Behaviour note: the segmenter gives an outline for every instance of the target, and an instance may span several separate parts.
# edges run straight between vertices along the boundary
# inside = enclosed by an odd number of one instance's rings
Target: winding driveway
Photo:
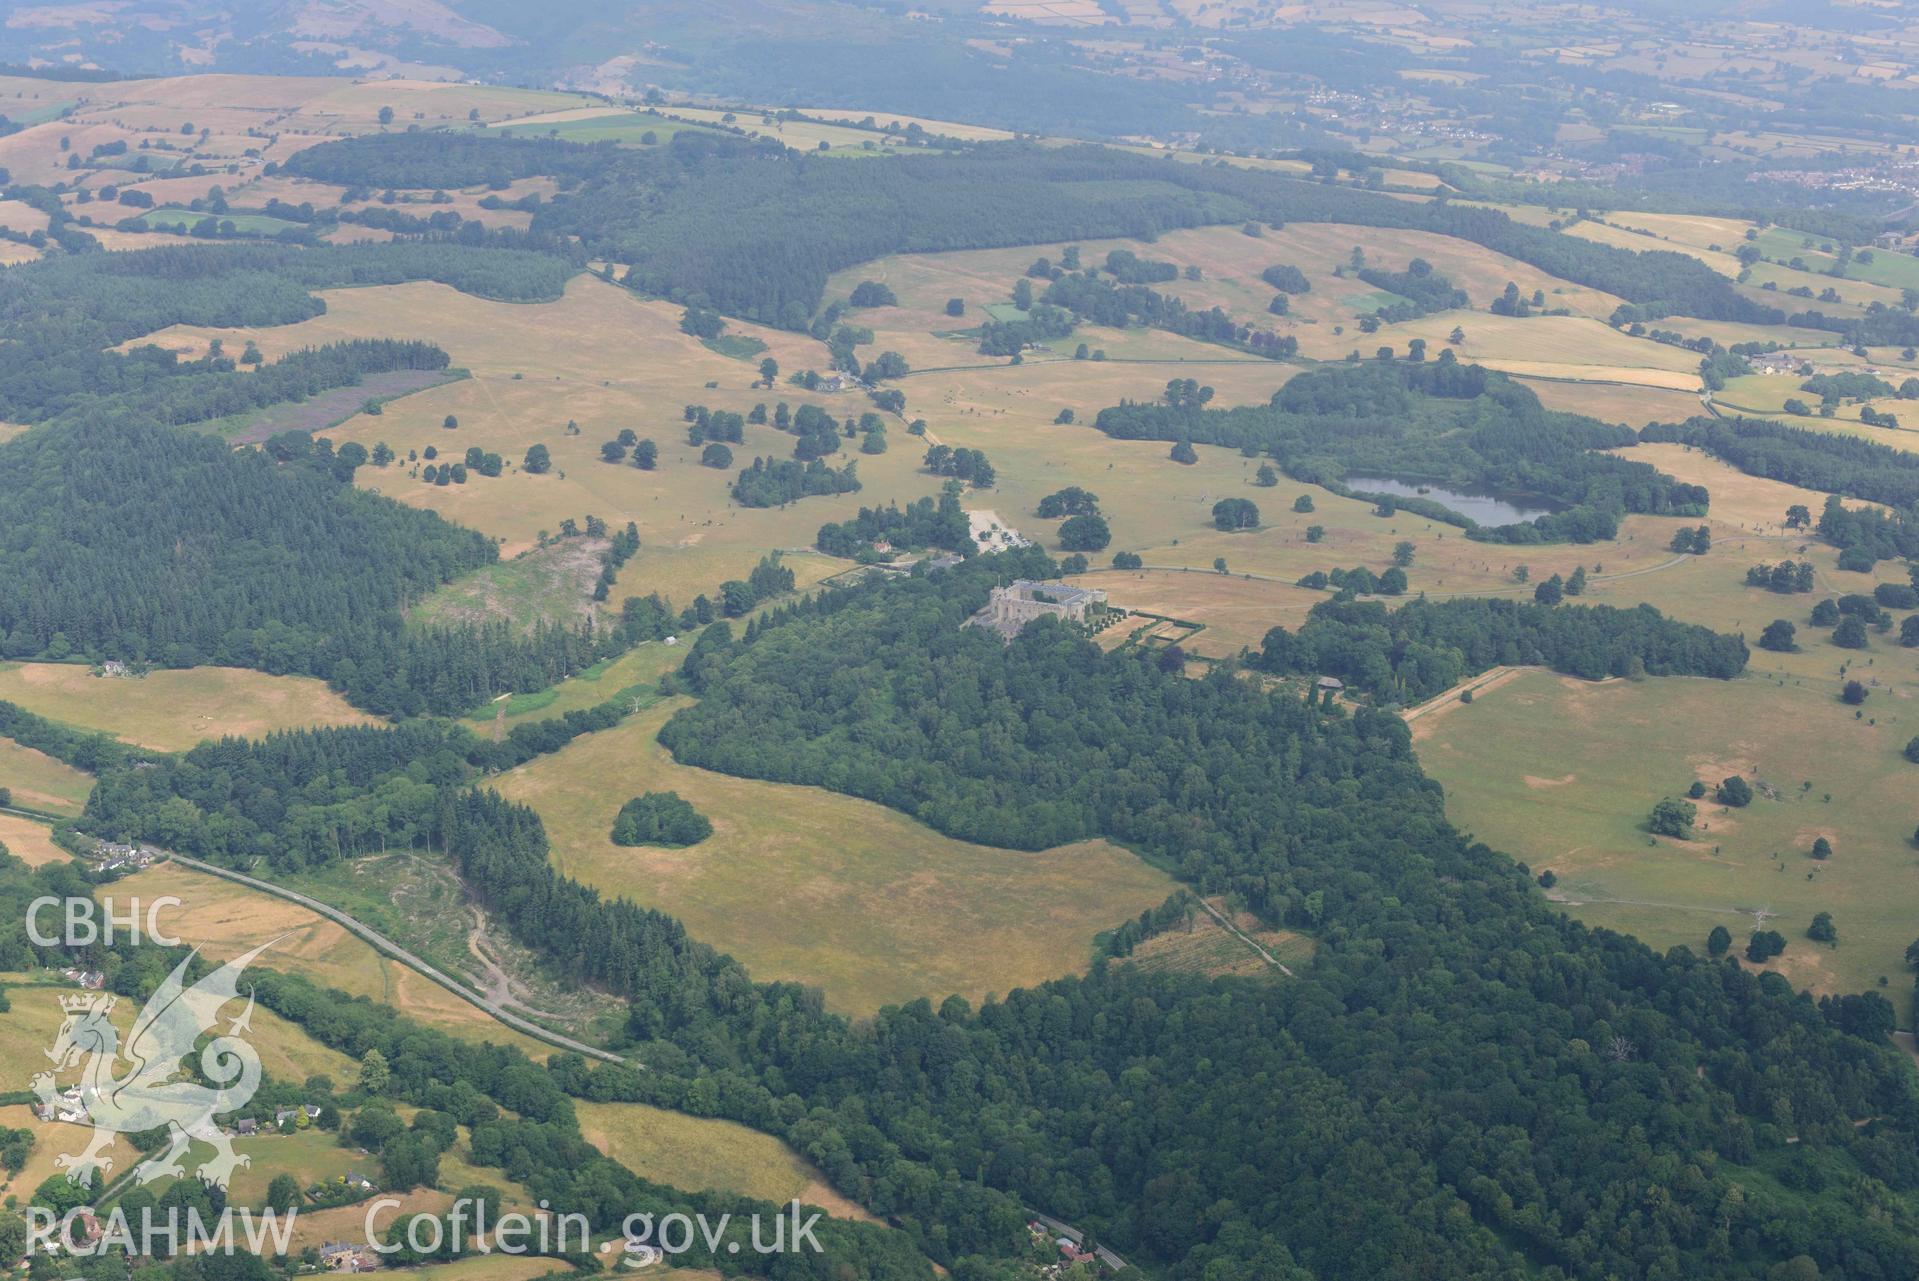
[[[233,881],[300,905],[344,927],[378,951],[426,977],[512,1029],[551,1045],[607,1062],[627,1063],[622,1057],[549,1030],[515,1014],[432,965],[351,916],[319,900],[275,884],[173,852],[168,857],[177,864],[199,872]]]

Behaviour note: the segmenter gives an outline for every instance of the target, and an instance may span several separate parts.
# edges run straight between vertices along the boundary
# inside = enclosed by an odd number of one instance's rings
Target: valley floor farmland
[[[1171,880],[1124,850],[1098,840],[1031,854],[954,841],[880,805],[815,789],[743,779],[679,765],[655,740],[659,727],[682,702],[674,699],[510,772],[499,783],[504,795],[539,811],[560,870],[599,889],[678,916],[693,935],[739,958],[758,979],[787,979],[822,987],[829,1007],[857,1015],[922,996],[956,993],[972,999],[1083,970],[1090,961],[1094,936],[1163,901],[1173,888]],[[628,796],[675,790],[713,821],[714,835],[685,849],[616,846],[609,837],[615,815]]]

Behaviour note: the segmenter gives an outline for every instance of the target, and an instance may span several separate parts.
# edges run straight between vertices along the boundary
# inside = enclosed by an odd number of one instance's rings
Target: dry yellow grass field
[[[91,776],[41,752],[9,739],[0,738],[0,787],[10,791],[15,806],[64,815],[77,815],[83,807],[93,785]]]
[[[79,727],[104,732],[133,744],[164,751],[181,751],[209,738],[231,735],[257,738],[280,728],[369,724],[372,718],[358,712],[320,681],[303,677],[273,676],[251,670],[212,667],[153,671],[142,677],[96,677],[83,665],[44,663],[0,663],[0,697],[48,718]]]
[[[63,985],[13,987],[9,993],[13,1009],[0,1016],[0,1086],[7,1091],[26,1090],[35,1074],[51,1067],[44,1053],[51,1047],[64,1016],[58,997],[76,992],[74,987]],[[256,1005],[247,1039],[258,1053],[268,1077],[297,1084],[316,1074],[327,1074],[337,1082],[351,1081],[358,1068],[353,1061],[313,1040],[301,1028]],[[125,1038],[142,1006],[138,1000],[119,998],[112,1009],[111,1021]],[[78,1068],[56,1075],[62,1085],[78,1078]],[[225,1011],[226,1018],[237,1016],[244,1005],[236,1002]]]
[[[559,869],[602,890],[675,915],[698,938],[737,956],[759,979],[788,979],[822,987],[829,1007],[858,1015],[917,997],[957,993],[973,999],[1086,969],[1095,935],[1164,900],[1173,883],[1126,851],[1097,840],[1037,853],[1007,851],[949,839],[888,808],[822,790],[743,779],[678,765],[656,741],[657,729],[682,702],[671,700],[510,772],[499,781],[502,793],[542,814]],[[690,848],[619,847],[608,837],[615,815],[626,798],[648,791],[675,790],[711,819],[715,834]]]
[[[1136,571],[1100,570],[1073,581],[1107,591],[1114,605],[1143,613],[1163,615],[1202,624],[1204,630],[1178,642],[1183,650],[1206,657],[1225,659],[1248,647],[1257,649],[1262,637],[1275,624],[1297,629],[1313,606],[1326,598],[1325,593],[1278,582],[1199,570],[1144,569]],[[1122,641],[1138,626],[1138,620],[1128,620],[1100,638],[1103,643]]]
[[[71,857],[52,841],[50,831],[45,825],[17,815],[0,813],[0,847],[30,866],[37,867],[49,863],[67,861]]]
[[[696,1117],[639,1104],[581,1102],[574,1105],[583,1136],[601,1151],[641,1177],[686,1191],[721,1190],[782,1204],[797,1198],[839,1217],[876,1223],[873,1215],[832,1188],[815,1167],[774,1137],[727,1120]]]
[[[0,1127],[11,1129],[28,1129],[34,1133],[35,1140],[27,1161],[20,1172],[8,1178],[0,1170],[0,1196],[15,1199],[24,1206],[38,1185],[61,1170],[55,1160],[61,1154],[76,1154],[84,1150],[91,1136],[90,1127],[60,1122],[42,1123],[35,1117],[31,1107],[22,1103],[0,1107]],[[46,1046],[40,1045],[30,1050],[36,1059]],[[0,1021],[11,1016],[0,1015]]]
[[[1615,385],[1590,382],[1573,382],[1518,376],[1518,380],[1535,393],[1546,408],[1589,415],[1604,421],[1639,427],[1649,422],[1678,422],[1700,413],[1702,408],[1697,396],[1689,392],[1655,387]]]
[[[625,567],[615,596],[659,590],[683,603],[731,578],[743,578],[766,550],[809,546],[822,522],[850,518],[862,505],[937,492],[937,481],[917,468],[922,451],[896,419],[889,430],[891,451],[881,456],[857,456],[864,493],[804,500],[785,509],[740,509],[726,492],[737,470],[758,454],[790,458],[793,438],[770,427],[750,427],[730,469],[699,466],[699,449],[687,444],[681,410],[688,402],[746,411],[759,402],[817,403],[841,417],[872,408],[863,396],[807,393],[783,384],[771,391],[753,388],[759,357],[746,361],[720,356],[679,331],[679,308],[646,301],[591,277],[579,277],[559,303],[520,306],[485,302],[430,284],[330,292],[327,315],[302,324],[257,332],[220,331],[231,347],[254,335],[270,357],[299,347],[347,337],[400,333],[437,342],[474,375],[388,404],[381,416],[357,416],[329,434],[340,440],[386,441],[405,456],[432,447],[457,460],[472,446],[502,453],[510,469],[501,477],[436,488],[411,477],[408,465],[360,469],[359,483],[499,537],[508,556],[534,544],[540,531],[557,531],[562,519],[594,513],[614,523],[637,522],[644,549]],[[735,324],[729,330],[762,339],[785,371],[826,367],[824,346],[798,335]],[[600,461],[599,446],[627,426],[660,444],[660,466],[652,473]],[[528,446],[547,444],[555,465],[550,475],[532,476],[517,470]],[[162,337],[204,342],[216,332],[175,329]],[[457,431],[440,425],[448,413],[457,417]],[[579,424],[579,435],[565,434],[569,419]]]

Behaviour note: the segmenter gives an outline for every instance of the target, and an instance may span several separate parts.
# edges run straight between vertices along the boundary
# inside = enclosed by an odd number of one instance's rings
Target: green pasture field
[[[246,669],[211,667],[155,670],[142,677],[95,677],[83,665],[43,663],[0,663],[0,699],[14,702],[30,711],[77,727],[108,733],[129,743],[165,751],[182,751],[206,739],[227,736],[259,737],[278,729],[370,723],[371,718],[357,711],[320,681],[308,677],[276,676]]]
[[[235,1140],[235,1151],[251,1157],[251,1165],[236,1171],[227,1193],[231,1204],[265,1209],[268,1189],[273,1177],[286,1172],[298,1180],[302,1190],[320,1182],[329,1182],[356,1170],[375,1180],[379,1179],[376,1161],[341,1143],[340,1135],[309,1128],[290,1135],[264,1134]],[[196,1148],[193,1158],[211,1154]],[[336,1080],[336,1085],[346,1085],[353,1079]],[[263,1130],[270,1128],[271,1118],[261,1124]]]
[[[644,134],[653,133],[657,143],[664,143],[680,132],[711,133],[715,131],[649,112],[625,112],[591,116],[572,120],[528,123],[502,122],[491,127],[497,131],[520,136],[556,137],[563,140],[586,143],[608,141],[631,145],[641,145]]]
[[[1875,694],[1859,720],[1822,683],[1761,674],[1730,682],[1680,678],[1589,684],[1546,673],[1529,673],[1438,719],[1418,744],[1422,764],[1446,786],[1449,816],[1472,835],[1559,877],[1554,892],[1581,920],[1626,931],[1660,948],[1683,942],[1702,954],[1709,929],[1724,924],[1742,947],[1760,913],[1789,940],[1785,954],[1770,964],[1798,985],[1822,992],[1884,989],[1908,1026],[1910,986],[1902,954],[1917,933],[1908,887],[1919,870],[1912,832],[1919,817],[1915,769],[1897,750],[1919,727],[1919,706],[1887,690]],[[1647,813],[1661,797],[1680,796],[1695,779],[1711,787],[1735,772],[1766,786],[1752,805],[1739,811],[1701,802],[1695,840],[1656,839],[1646,831]],[[1836,948],[1813,943],[1803,935],[1818,911],[1830,911],[1840,934]],[[1808,850],[1819,835],[1832,841],[1833,858],[1814,861]]]
[[[498,720],[508,728],[521,722],[548,719],[601,704],[622,691],[656,681],[662,673],[678,668],[690,638],[682,638],[679,646],[668,646],[658,642],[646,642],[614,659],[605,660],[546,690],[516,695],[474,710],[467,718],[472,722],[491,724]]]
[[[64,815],[78,815],[94,785],[91,776],[39,751],[10,739],[0,738],[0,786],[10,790],[13,805]]]
[[[209,217],[217,223],[231,222],[238,233],[261,236],[274,236],[283,231],[300,229],[302,224],[262,214],[235,212],[220,214],[169,206],[142,214],[139,221],[149,229],[185,233]]]
[[[1006,851],[949,839],[888,808],[822,790],[737,778],[680,765],[655,741],[659,726],[683,703],[674,699],[505,774],[499,790],[542,814],[559,869],[609,894],[621,895],[681,918],[694,935],[739,958],[761,979],[788,979],[821,986],[832,1009],[866,1015],[884,1004],[957,993],[974,1000],[1087,968],[1095,935],[1163,901],[1173,888],[1169,878],[1120,848],[1095,840],[1040,853]],[[620,805],[632,795],[675,790],[714,822],[714,835],[686,849],[625,848],[611,844],[610,829]]]
[[[749,336],[723,335],[716,339],[703,339],[701,344],[720,355],[739,360],[755,360],[767,350],[766,343],[757,338]]]

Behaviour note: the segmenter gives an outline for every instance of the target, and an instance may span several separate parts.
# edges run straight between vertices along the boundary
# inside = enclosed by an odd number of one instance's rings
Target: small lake
[[[1429,483],[1411,483],[1387,477],[1348,474],[1343,483],[1352,490],[1403,497],[1416,497],[1435,502],[1482,525],[1493,526],[1523,522],[1562,510],[1562,505],[1537,495],[1518,495],[1473,487],[1460,490]]]

